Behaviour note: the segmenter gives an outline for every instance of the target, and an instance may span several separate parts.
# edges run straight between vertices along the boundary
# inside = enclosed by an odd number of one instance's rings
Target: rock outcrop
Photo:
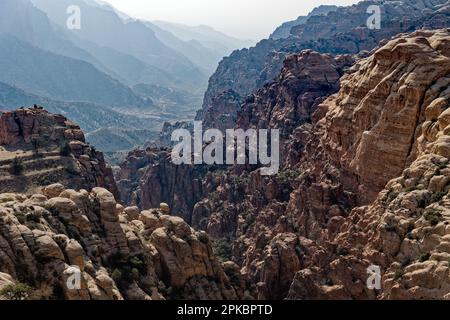
[[[291,31],[293,27],[301,25],[306,23],[312,16],[322,15],[326,15],[330,12],[335,11],[339,8],[334,5],[320,5],[312,10],[307,16],[300,16],[295,20],[286,22],[279,26],[270,36],[271,39],[287,38],[291,35]]]
[[[449,206],[447,199],[450,187],[448,170],[449,148],[447,115],[448,111],[449,53],[450,30],[420,31],[393,39],[370,56],[357,62],[341,80],[341,91],[319,104],[311,119],[313,123],[299,123],[289,136],[286,151],[287,162],[277,176],[263,178],[256,172],[236,171],[225,176],[216,190],[196,205],[192,219],[215,239],[231,241],[233,245],[229,257],[239,265],[248,282],[258,284],[252,289],[256,297],[263,299],[376,299],[418,298],[433,299],[448,298],[449,290],[446,281],[449,272],[447,244]],[[383,272],[382,291],[371,291],[366,287],[367,268],[376,264]],[[274,106],[268,102],[255,109],[265,127]],[[287,92],[298,94],[302,90],[280,91],[273,100],[295,101]],[[296,104],[287,103],[281,110],[292,110]],[[255,117],[254,125],[258,127],[259,118]]]
[[[51,114],[40,107],[36,106],[28,109],[20,109],[10,112],[4,112],[0,119],[0,192],[12,192],[35,193],[43,186],[53,183],[60,183],[68,187],[83,189],[90,189],[94,187],[103,187],[108,189],[118,198],[118,192],[111,169],[106,164],[102,153],[96,150],[86,142],[85,137],[79,126],[73,123],[62,115]]]
[[[356,5],[340,8],[325,15],[315,15],[309,18],[305,23],[292,28],[291,34],[288,38],[272,39],[263,40],[254,47],[233,52],[230,56],[223,59],[209,81],[209,85],[203,101],[203,111],[198,113],[197,120],[201,119],[213,105],[213,101],[224,92],[231,90],[238,95],[244,97],[274,79],[279,73],[283,66],[283,62],[286,56],[293,53],[297,53],[305,49],[311,49],[321,53],[342,54],[357,54],[365,50],[369,51],[376,47],[381,40],[388,39],[402,32],[410,32],[423,28],[435,29],[450,27],[450,12],[447,0],[421,1],[410,0],[398,1],[370,0],[372,1],[363,1]],[[368,29],[367,20],[371,14],[367,11],[371,5],[379,6],[382,17],[380,29]]]
[[[361,61],[356,72],[345,79],[339,94],[331,97],[320,106],[327,111],[326,116],[316,124],[316,129],[321,132],[320,144],[330,160],[329,165],[341,172],[339,180],[346,191],[354,193],[360,203],[375,202],[369,206],[354,208],[347,217],[334,216],[333,228],[325,228],[320,232],[329,234],[318,238],[326,240],[322,246],[335,248],[336,255],[323,264],[315,264],[297,273],[289,294],[291,298],[309,297],[347,298],[422,299],[448,299],[449,287],[447,282],[449,271],[448,251],[446,247],[450,208],[446,199],[450,188],[448,167],[450,147],[446,117],[448,109],[448,84],[450,71],[449,30],[434,31],[420,31],[391,41],[366,60]],[[368,276],[365,269],[371,265],[378,265],[383,272],[381,292],[368,292],[365,282]],[[330,280],[328,286],[320,283],[325,277]]]
[[[196,203],[206,195],[208,191],[214,188],[214,185],[208,185],[202,179],[208,175],[208,171],[212,171],[215,169],[208,166],[198,165],[177,165],[172,162],[170,149],[147,148],[146,150],[137,150],[130,152],[126,159],[121,165],[121,170],[115,175],[120,192],[122,201],[128,204],[135,205],[142,209],[147,209],[156,207],[162,202],[167,203],[173,210],[173,214],[177,215],[183,218],[186,222],[190,223],[193,208]]]
[[[164,215],[165,205],[158,210],[140,211],[135,207],[124,208],[115,201],[113,194],[102,188],[95,188],[90,192],[83,190],[65,190],[59,185],[47,186],[43,194],[26,195],[14,193],[0,194],[0,288],[12,283],[24,283],[32,288],[32,298],[37,299],[101,300],[138,299],[158,300],[163,299],[236,299],[242,296],[239,273],[224,267],[213,255],[210,241],[206,233],[193,230],[180,218]]]

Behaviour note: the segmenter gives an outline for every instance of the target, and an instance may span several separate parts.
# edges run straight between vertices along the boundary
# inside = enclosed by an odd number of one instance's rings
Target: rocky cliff
[[[215,191],[196,205],[192,221],[204,221],[198,225],[216,239],[231,241],[234,245],[227,256],[240,265],[245,278],[257,285],[253,288],[258,298],[267,299],[345,299],[448,298],[449,288],[446,280],[449,274],[448,228],[450,209],[447,198],[450,187],[448,167],[450,145],[448,137],[448,90],[450,30],[420,31],[391,40],[369,57],[356,63],[341,80],[341,90],[318,105],[310,123],[301,124],[293,130],[288,143],[287,156],[290,160],[276,177],[262,177],[256,172],[245,172],[227,176]],[[378,265],[382,272],[382,291],[368,290],[366,269],[371,265]],[[278,99],[289,95],[281,91]],[[271,106],[263,111],[270,115]],[[284,107],[288,110],[294,106],[290,104]]]
[[[199,165],[175,165],[171,159],[171,151],[166,148],[148,148],[145,150],[137,150],[130,152],[126,159],[121,165],[121,167],[116,176],[117,183],[119,187],[122,201],[129,204],[135,205],[143,209],[153,208],[163,202],[169,204],[173,209],[174,213],[190,223],[192,218],[192,211],[195,204],[207,194],[207,192],[215,187],[215,183],[202,181],[204,178],[210,176],[207,172],[216,170],[214,167]]]
[[[435,299],[448,298],[449,287],[447,282],[449,271],[447,240],[450,208],[446,197],[450,188],[448,166],[450,146],[448,136],[448,84],[450,71],[449,29],[433,32],[421,31],[393,40],[370,57],[359,64],[359,70],[344,80],[342,89],[338,95],[330,97],[322,106],[327,111],[326,116],[316,124],[320,137],[320,144],[329,160],[328,164],[341,172],[339,181],[344,189],[354,193],[360,202],[369,203],[376,199],[371,205],[352,209],[347,217],[329,217],[334,228],[324,228],[319,239],[324,240],[322,247],[338,248],[331,259],[313,263],[297,273],[289,294],[293,298],[305,297],[352,298],[368,298],[376,296],[388,299],[408,298]],[[366,268],[371,265],[379,265],[383,273],[382,282],[383,291],[378,292],[368,292],[365,286]],[[347,184],[352,180],[351,175],[356,176],[357,183]],[[326,273],[329,284],[321,284]]]
[[[4,112],[0,119],[0,192],[13,192],[34,193],[43,186],[53,183],[59,182],[68,187],[89,190],[94,187],[103,187],[108,189],[118,198],[118,192],[111,169],[106,164],[102,153],[96,150],[85,141],[85,136],[78,126],[63,116],[52,114],[40,107],[36,106],[29,109],[20,109],[10,112]]]
[[[169,299],[236,299],[242,297],[239,273],[232,264],[222,265],[213,255],[210,241],[206,233],[194,231],[182,219],[167,215],[168,206],[162,206],[160,210],[140,211],[135,207],[124,207],[116,203],[113,195],[104,188],[95,188],[90,192],[85,190],[75,191],[58,184],[45,187],[43,193],[29,196],[14,193],[0,194],[0,288],[19,282],[29,285],[29,297],[35,299],[103,300],[140,299],[154,300]],[[73,278],[79,274],[79,283]]]
[[[409,32],[423,28],[434,29],[448,27],[450,23],[450,12],[447,0],[423,1],[406,0],[402,1],[363,1],[356,5],[329,12],[327,16],[319,15],[313,16],[303,24],[293,28],[291,36],[287,38],[262,40],[254,47],[233,52],[230,56],[223,59],[209,81],[209,85],[204,98],[202,110],[197,115],[197,119],[201,120],[214,106],[214,100],[224,92],[231,90],[238,96],[244,97],[274,79],[279,73],[283,66],[283,62],[286,56],[293,53],[297,53],[305,49],[312,49],[319,52],[337,54],[355,54],[375,48],[382,39],[389,39],[399,33]],[[366,22],[370,15],[366,10],[372,5],[379,6],[381,13],[381,29],[369,29]],[[239,100],[235,109],[239,108]]]
[[[271,39],[287,38],[291,35],[291,31],[293,27],[301,25],[306,23],[312,16],[322,15],[326,15],[330,12],[335,11],[339,8],[334,5],[320,5],[312,10],[307,16],[300,16],[295,20],[286,22],[276,28],[274,32],[270,36]]]

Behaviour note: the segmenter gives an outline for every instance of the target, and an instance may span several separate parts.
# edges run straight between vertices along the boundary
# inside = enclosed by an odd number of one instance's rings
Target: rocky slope
[[[30,294],[33,299],[105,300],[136,299],[236,299],[242,297],[240,278],[233,264],[222,265],[213,255],[210,241],[205,233],[194,231],[182,219],[167,215],[168,206],[161,206],[161,209],[141,212],[135,207],[126,208],[116,203],[113,195],[105,189],[95,188],[90,192],[83,190],[65,190],[61,184],[47,186],[42,193],[29,196],[14,193],[0,194],[0,288],[18,282],[27,284],[33,290]],[[71,282],[71,278],[77,271],[80,276],[80,286],[76,288],[76,282]]]
[[[425,1],[415,1],[411,0],[399,1],[383,1],[364,1],[354,6],[341,8],[335,12],[331,12],[326,16],[312,16],[306,23],[293,28],[291,36],[287,38],[263,40],[254,47],[237,51],[222,60],[213,76],[209,79],[209,85],[204,98],[202,111],[198,113],[197,120],[203,119],[203,115],[208,114],[210,108],[214,108],[213,100],[223,92],[231,90],[237,95],[244,97],[256,89],[273,80],[279,73],[283,66],[283,61],[288,54],[299,52],[304,49],[312,49],[322,53],[345,54],[357,54],[364,50],[371,50],[378,45],[379,41],[390,38],[398,33],[411,31],[423,28],[441,28],[449,26],[450,11],[447,0]],[[370,29],[365,25],[369,15],[366,11],[370,5],[379,5],[382,14],[381,29]]]
[[[202,179],[208,175],[208,171],[214,171],[215,168],[211,168],[207,166],[179,165],[172,163],[170,150],[166,148],[161,149],[149,147],[144,150],[136,150],[129,153],[126,159],[120,166],[120,171],[116,174],[116,178],[120,191],[122,202],[138,206],[140,208],[152,208],[163,202],[168,203],[173,209],[174,213],[190,223],[193,208],[198,201],[205,196],[208,190],[214,190],[215,183],[205,183]]]
[[[271,40],[272,39],[288,38],[291,34],[291,29],[296,26],[301,25],[306,23],[310,17],[318,15],[326,15],[330,12],[335,11],[339,8],[334,5],[320,5],[312,10],[307,16],[300,16],[295,20],[286,22],[276,28],[274,32],[270,36]]]
[[[289,147],[290,136],[297,127],[303,124],[312,122],[312,116],[318,105],[328,96],[338,91],[340,86],[339,81],[345,70],[354,64],[355,58],[349,55],[342,55],[334,57],[330,55],[320,54],[311,50],[305,50],[300,53],[291,55],[285,59],[283,68],[279,76],[271,83],[249,95],[241,106],[236,116],[236,126],[246,130],[250,128],[272,128],[280,130],[281,150],[281,160],[286,163],[285,148]]]
[[[40,107],[36,106],[29,109],[19,109],[15,111],[2,113],[0,120],[0,192],[13,192],[34,193],[41,187],[58,181],[67,187],[89,190],[94,187],[105,187],[118,197],[118,191],[111,170],[104,161],[103,154],[86,143],[84,135],[80,128],[63,116],[49,113]]]
[[[216,239],[232,241],[233,247],[227,257],[238,263],[249,282],[257,284],[254,288],[257,298],[328,299],[407,298],[448,299],[449,289],[447,282],[449,272],[448,229],[450,209],[447,197],[450,188],[448,167],[450,146],[448,136],[448,90],[450,54],[449,48],[450,30],[420,31],[392,40],[369,57],[358,62],[341,81],[342,89],[319,105],[312,117],[312,124],[302,124],[291,135],[286,156],[290,159],[275,177],[262,177],[256,172],[229,175],[210,196],[197,204],[193,214],[193,221],[204,221],[198,225]],[[382,291],[371,291],[366,288],[366,267],[377,264],[383,272]]]
[[[354,208],[347,218],[333,217],[335,232],[323,228],[320,238],[324,246],[339,248],[339,252],[329,260],[312,264],[297,273],[289,294],[293,298],[299,298],[306,294],[310,298],[322,296],[330,298],[366,298],[376,296],[365,288],[366,269],[370,264],[380,265],[383,273],[382,284],[383,290],[377,293],[379,298],[394,299],[402,298],[439,299],[448,298],[449,288],[447,281],[449,272],[447,239],[450,208],[448,204],[449,179],[448,162],[450,146],[448,136],[448,85],[450,70],[449,29],[435,32],[420,31],[394,40],[379,50],[370,58],[361,62],[358,71],[344,80],[343,88],[337,96],[331,97],[321,106],[327,110],[326,116],[317,123],[318,132],[322,131],[319,144],[329,159],[329,163],[341,172],[340,182],[343,188],[355,193],[360,203],[369,203],[376,199],[370,206]],[[320,284],[325,273],[330,281],[328,285]],[[351,175],[356,176],[358,183],[346,185],[351,179]]]

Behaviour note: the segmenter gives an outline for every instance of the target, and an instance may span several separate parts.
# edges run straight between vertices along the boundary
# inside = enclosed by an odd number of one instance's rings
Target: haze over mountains
[[[226,36],[207,27],[192,28],[185,26],[177,26],[178,34],[185,27],[189,40],[185,35],[181,38],[159,25],[146,21],[135,20],[99,1],[85,0],[1,0],[0,5],[0,55],[1,109],[18,107],[32,102],[39,103],[44,102],[51,112],[58,105],[58,110],[79,124],[87,133],[88,138],[102,146],[102,141],[107,141],[113,146],[119,132],[128,132],[120,138],[130,143],[117,143],[117,151],[126,146],[126,151],[143,142],[136,138],[141,135],[143,140],[153,137],[149,132],[158,132],[164,121],[192,119],[199,106],[209,78],[221,59],[235,49],[241,48],[249,43]],[[72,5],[79,6],[82,14],[80,30],[69,30],[66,25],[68,17],[67,8]],[[124,121],[114,124],[100,114],[106,109],[115,117]]]
[[[248,49],[237,50],[222,60],[209,80],[202,110],[196,115],[205,128],[232,129],[279,130],[279,144],[270,143],[270,154],[279,153],[279,172],[267,176],[260,173],[264,163],[220,165],[221,146],[210,149],[220,138],[215,132],[213,145],[205,140],[205,154],[215,152],[216,164],[175,164],[170,146],[170,134],[174,128],[192,129],[191,120],[203,89],[199,79],[214,59],[207,53],[229,42],[208,28],[136,21],[97,1],[78,1],[86,13],[118,34],[108,39],[107,30],[83,30],[68,32],[52,1],[36,0],[53,19],[31,5],[31,0],[4,0],[1,23],[0,110],[4,110],[0,117],[0,300],[25,291],[20,299],[160,300],[165,299],[283,300],[450,299],[450,0],[365,0],[349,7],[319,7],[309,15],[281,25],[271,36]],[[114,152],[132,149],[114,170],[106,162],[102,151]],[[381,29],[372,29],[367,22],[369,6],[377,5],[382,13]],[[192,58],[181,49],[188,43],[211,59]],[[67,281],[75,266],[79,268],[81,287],[73,289]],[[368,280],[378,274],[380,289],[374,290]],[[155,43],[142,45],[130,39],[151,39]],[[11,110],[12,106],[35,104],[45,105]],[[157,144],[152,141],[165,119]],[[84,126],[86,134],[72,119]],[[98,147],[88,144],[86,137]],[[141,148],[132,146],[146,142]]]

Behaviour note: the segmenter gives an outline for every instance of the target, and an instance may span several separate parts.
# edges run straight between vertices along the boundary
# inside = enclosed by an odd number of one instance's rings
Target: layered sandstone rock
[[[369,51],[376,47],[380,41],[390,38],[402,32],[410,32],[424,28],[432,29],[450,27],[450,12],[447,0],[419,1],[412,0],[398,1],[370,0],[372,1],[362,1],[356,5],[340,8],[325,15],[315,15],[309,18],[305,23],[293,28],[291,36],[287,38],[262,40],[254,47],[233,52],[230,56],[223,59],[209,81],[209,85],[203,101],[203,109],[199,114],[198,119],[202,119],[202,115],[213,106],[213,101],[224,92],[231,90],[243,97],[273,80],[279,73],[282,68],[285,57],[290,54],[297,53],[305,49],[311,49],[321,53],[340,54],[357,54],[365,50]],[[367,20],[372,13],[368,12],[369,6],[379,6],[381,14],[381,29],[370,29],[367,25]]]
[[[448,168],[449,154],[448,123],[444,120],[449,106],[448,77],[450,73],[449,47],[449,29],[434,32],[421,31],[393,40],[379,50],[370,58],[361,62],[358,71],[346,79],[339,94],[328,99],[322,107],[329,111],[317,126],[322,130],[321,144],[333,163],[343,172],[350,172],[358,177],[353,189],[359,198],[367,202],[376,197],[376,201],[372,205],[353,209],[347,218],[341,219],[326,244],[340,249],[341,256],[336,255],[328,261],[328,267],[316,264],[297,273],[289,294],[291,298],[319,297],[338,298],[368,298],[376,296],[387,299],[439,299],[448,298],[449,290],[448,281],[449,267],[447,241],[450,208],[446,197],[450,189]],[[366,268],[372,265],[380,266],[383,273],[381,292],[368,292],[365,283],[367,277]],[[331,273],[331,285],[321,285],[320,280]],[[377,191],[384,188],[377,197]]]
[[[271,83],[247,97],[238,114],[236,126],[245,130],[249,128],[274,129],[279,129],[282,145],[281,162],[285,163],[288,161],[284,144],[290,140],[290,136],[299,125],[312,122],[312,115],[320,103],[328,96],[338,91],[340,86],[339,81],[345,70],[354,64],[354,57],[347,55],[334,57],[309,50],[305,50],[300,53],[289,56],[285,59],[283,68],[279,76]]]
[[[194,206],[212,187],[205,184],[202,180],[211,168],[207,166],[195,165],[177,165],[172,162],[171,151],[168,149],[147,148],[146,150],[138,150],[132,151],[121,165],[121,169],[116,175],[116,179],[120,190],[121,198],[123,202],[131,205],[135,205],[142,209],[147,209],[157,207],[162,202],[166,203],[172,208],[173,213],[181,217],[187,222],[191,223],[191,214]]]
[[[67,187],[90,189],[97,186],[107,188],[118,198],[118,193],[111,170],[106,164],[102,153],[96,150],[85,141],[84,135],[79,127],[61,115],[52,114],[36,106],[29,109],[19,109],[15,111],[3,113],[0,119],[0,164],[0,192],[35,192],[43,186],[53,183],[61,183]]]
[[[241,266],[244,276],[256,285],[253,292],[258,298],[279,299],[287,297],[294,299],[448,298],[448,283],[442,280],[448,278],[447,240],[449,207],[447,197],[450,188],[448,169],[448,87],[450,30],[433,31],[420,31],[394,39],[365,59],[359,61],[341,81],[341,90],[320,104],[312,117],[312,124],[300,124],[288,138],[287,157],[291,159],[276,177],[261,177],[257,171],[231,174],[222,181],[216,191],[195,206],[193,221],[204,221],[197,225],[215,237],[233,240],[231,258]],[[379,265],[383,273],[383,291],[378,292],[367,289],[367,268],[371,265]],[[273,104],[262,104],[259,114],[271,114]],[[282,91],[274,100],[295,101]],[[283,109],[292,110],[296,104],[286,104]],[[262,116],[262,122],[272,118]],[[260,119],[255,117],[255,127]]]
[[[91,191],[63,190],[57,195],[58,186],[51,186],[47,195],[37,194],[30,196],[12,193],[0,195],[0,287],[19,282],[28,284],[33,290],[33,299],[163,299],[167,298],[188,299],[235,299],[240,297],[241,289],[230,281],[221,264],[212,254],[211,244],[206,234],[194,231],[182,219],[165,215],[159,210],[141,212],[135,207],[126,208],[116,203],[113,195],[105,189],[96,188]],[[71,287],[73,276],[78,271],[80,275],[80,287]],[[232,277],[239,278],[238,272]]]

